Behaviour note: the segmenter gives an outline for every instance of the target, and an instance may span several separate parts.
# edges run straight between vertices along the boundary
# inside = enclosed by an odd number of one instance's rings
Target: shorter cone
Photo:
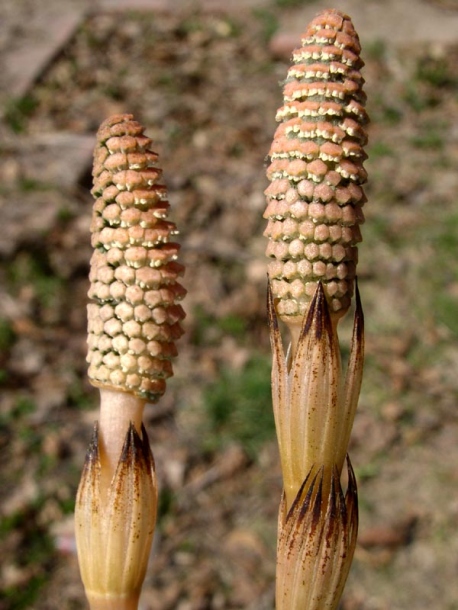
[[[162,171],[157,164],[157,154],[151,150],[152,141],[144,135],[144,128],[129,113],[111,116],[101,124],[97,134],[93,171],[94,185],[92,192],[96,200],[93,209],[91,228],[93,252],[91,260],[88,318],[88,378],[94,386],[129,393],[153,403],[157,402],[166,390],[166,381],[173,373],[171,361],[177,355],[176,340],[184,333],[180,323],[186,314],[179,303],[187,292],[178,282],[178,277],[183,274],[184,268],[177,260],[180,244],[175,242],[178,232],[174,223],[167,219],[169,206],[166,188],[162,181]]]

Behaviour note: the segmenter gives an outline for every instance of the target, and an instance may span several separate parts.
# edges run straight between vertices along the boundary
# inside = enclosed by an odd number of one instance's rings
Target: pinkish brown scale
[[[307,173],[313,175],[318,182],[327,174],[328,170],[328,166],[321,159],[317,159],[307,165]]]

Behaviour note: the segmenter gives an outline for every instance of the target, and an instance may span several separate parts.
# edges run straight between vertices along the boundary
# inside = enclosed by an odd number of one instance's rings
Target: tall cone
[[[334,9],[318,15],[309,25],[302,37],[302,46],[293,52],[293,64],[289,69],[283,91],[284,102],[276,117],[279,122],[269,154],[271,161],[267,175],[272,184],[266,189],[267,207],[264,216],[269,220],[265,233],[268,238],[267,255],[272,258],[268,271],[278,315],[289,324],[300,324],[316,289],[317,283],[321,282],[333,316],[340,317],[348,310],[353,292],[357,258],[357,245],[361,238],[359,226],[364,220],[362,207],[366,199],[361,186],[367,179],[363,165],[367,137],[364,127],[368,119],[364,106],[366,98],[362,88],[364,81],[361,75],[360,43],[350,18]]]

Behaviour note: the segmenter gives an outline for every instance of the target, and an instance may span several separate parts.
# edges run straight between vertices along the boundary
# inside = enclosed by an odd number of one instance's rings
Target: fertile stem
[[[267,190],[266,227],[269,284],[268,306],[273,357],[272,376],[273,406],[283,474],[284,492],[280,510],[277,561],[277,610],[336,610],[350,566],[356,542],[357,518],[356,482],[349,462],[349,486],[344,497],[340,483],[361,384],[364,346],[362,307],[357,294],[352,347],[346,374],[342,371],[337,325],[350,306],[356,283],[357,245],[361,240],[360,225],[364,220],[362,207],[366,200],[362,185],[366,180],[364,146],[368,139],[364,127],[367,121],[359,40],[349,17],[333,9],[321,12],[309,25],[302,38],[302,46],[295,51],[283,90],[284,103],[277,113],[278,126],[269,154],[271,162],[266,174],[271,182]],[[284,352],[277,317],[286,324],[291,334],[291,344],[287,357]]]
[[[154,531],[157,508],[157,487],[153,458],[142,419],[146,402],[156,403],[165,391],[167,378],[173,374],[171,360],[176,354],[175,340],[182,334],[180,322],[185,314],[178,302],[186,293],[176,279],[185,269],[176,261],[179,247],[173,240],[178,233],[174,224],[167,219],[169,204],[155,153],[150,148],[151,140],[145,136],[143,127],[129,115],[116,115],[104,122],[98,130],[93,169],[95,201],[91,225],[93,252],[91,263],[88,314],[88,347],[89,377],[92,384],[100,389],[100,414],[88,452],[78,492],[75,513],[77,547],[82,578],[91,610],[136,610],[143,580],[145,576]]]

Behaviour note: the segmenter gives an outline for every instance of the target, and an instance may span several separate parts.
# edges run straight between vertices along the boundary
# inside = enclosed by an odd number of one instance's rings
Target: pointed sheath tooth
[[[93,578],[97,578],[99,565],[98,559],[92,550],[100,548],[103,535],[102,521],[103,515],[102,507],[100,503],[100,489],[101,467],[99,453],[98,430],[98,424],[95,422],[93,435],[88,448],[81,478],[77,493],[75,508],[75,533],[80,569],[83,582],[89,582]]]
[[[323,288],[320,282],[305,319],[290,371],[291,391],[289,400],[293,481],[285,481],[286,494],[291,502],[291,494],[295,495],[306,474],[314,463],[329,465],[342,464],[345,456],[346,449],[342,456],[335,454],[341,432],[341,365],[337,336],[332,325]]]
[[[313,467],[305,479],[290,510],[287,512],[285,521],[279,534],[277,559],[276,610],[286,610],[304,608],[309,610],[313,591],[313,582],[315,567],[318,561],[317,557],[322,526],[320,518],[321,514],[323,471]]]
[[[105,569],[105,582],[110,593],[139,592],[145,575],[156,520],[157,494],[151,453],[146,435],[146,430],[142,427],[142,440],[131,423],[127,433],[120,460],[109,491],[108,519],[111,527],[107,530],[107,539]]]
[[[316,607],[318,602],[326,608],[332,608],[336,607],[341,596],[347,575],[347,535],[346,529],[347,521],[344,496],[340,484],[340,476],[335,466],[332,470],[329,495],[326,513],[322,515],[323,527],[319,550],[314,571],[312,599]],[[350,567],[351,557],[348,567]]]
[[[292,477],[290,470],[292,462],[291,449],[290,427],[289,422],[290,413],[289,404],[289,387],[286,360],[283,348],[281,335],[275,310],[275,306],[271,287],[269,281],[267,292],[267,301],[268,317],[270,328],[271,347],[273,356],[271,380],[273,410],[281,460],[284,474],[289,481]]]
[[[110,603],[121,610],[135,607],[146,571],[155,526],[157,507],[157,490],[153,459],[144,426],[140,437],[132,423],[128,430],[119,462],[108,492],[102,495],[100,491],[100,462],[98,453],[97,430],[90,447],[78,493],[75,514],[77,547],[82,578],[91,608],[111,608]]]
[[[349,460],[349,485],[345,497],[342,491],[339,474],[336,468],[328,469],[313,467],[305,479],[288,514],[283,501],[280,510],[276,597],[276,610],[335,610],[338,605],[350,568],[356,542],[357,520],[357,507],[356,484]]]
[[[334,500],[333,504],[335,517],[335,524],[340,524],[333,537],[334,545],[330,555],[332,561],[326,572],[326,577],[322,585],[322,591],[327,591],[327,597],[329,601],[329,608],[337,608],[347,580],[356,546],[358,525],[358,502],[356,481],[350,460],[347,455],[348,486],[344,497],[340,482],[340,476],[335,468],[333,474]]]
[[[359,517],[357,483],[355,475],[349,455],[347,454],[346,461],[347,459],[347,475],[348,479],[347,488],[345,496],[345,503],[348,522],[348,527],[347,525],[350,552],[353,554],[356,546],[356,542],[357,538]]]
[[[350,350],[350,355],[348,363],[343,394],[343,418],[345,422],[345,428],[342,432],[339,445],[338,453],[342,454],[346,452],[349,444],[351,432],[357,407],[362,383],[364,363],[364,316],[357,281],[355,279],[356,293],[356,305],[354,318],[353,331]]]

